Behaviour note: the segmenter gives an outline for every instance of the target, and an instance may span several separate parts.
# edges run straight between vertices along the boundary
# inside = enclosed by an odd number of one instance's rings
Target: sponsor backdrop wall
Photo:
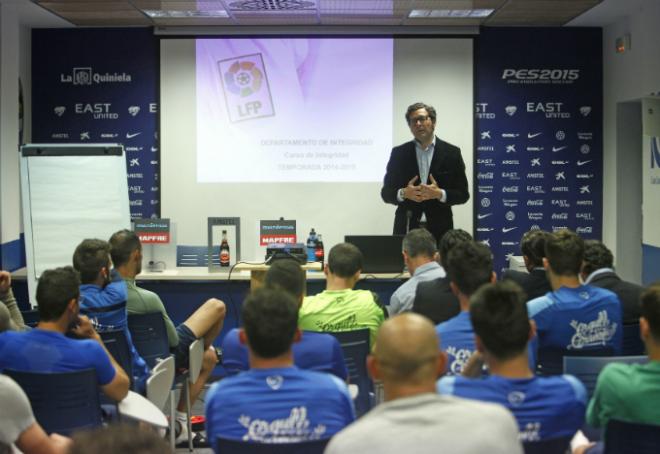
[[[476,149],[475,184],[476,238],[490,245],[494,253],[496,271],[508,266],[508,256],[520,254],[520,237],[529,229],[557,230],[569,227],[585,238],[600,239],[602,234],[602,62],[600,29],[509,29],[483,28],[476,51]]]
[[[159,156],[157,126],[158,66],[158,42],[149,29],[35,29],[32,38],[32,143],[121,143],[125,146],[131,214],[132,218],[146,218],[159,215]]]

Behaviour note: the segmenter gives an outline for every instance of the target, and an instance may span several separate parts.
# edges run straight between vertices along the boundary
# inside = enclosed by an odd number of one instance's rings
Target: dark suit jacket
[[[459,314],[460,310],[460,304],[457,298],[450,289],[449,280],[447,277],[429,281],[419,282],[417,288],[412,310],[414,312],[425,316],[432,320],[435,325],[448,320]]]
[[[405,188],[411,179],[420,173],[417,162],[415,148],[415,142],[411,141],[393,148],[388,164],[381,193],[382,199],[387,203],[397,205],[393,230],[393,234],[405,234],[407,225],[407,211],[411,211],[410,229],[417,228],[423,211],[426,215],[427,223],[427,229],[439,240],[444,232],[453,228],[451,205],[466,203],[469,198],[468,185],[465,173],[465,165],[459,148],[441,140],[436,137],[434,153],[430,168],[430,174],[434,177],[440,188],[446,191],[447,199],[445,203],[435,200],[430,200],[419,203],[408,200],[399,203],[397,199],[398,189]],[[418,183],[430,184],[430,180]]]
[[[519,284],[525,293],[526,293],[528,301],[540,296],[544,295],[552,290],[545,271],[540,269],[533,269],[530,273],[526,273],[514,270],[506,269],[502,276],[502,280],[511,280]]]
[[[622,320],[624,324],[635,324],[639,322],[641,307],[641,294],[644,289],[640,286],[631,282],[623,281],[615,272],[605,272],[594,277],[588,284],[607,289],[613,292],[618,296],[622,306]]]

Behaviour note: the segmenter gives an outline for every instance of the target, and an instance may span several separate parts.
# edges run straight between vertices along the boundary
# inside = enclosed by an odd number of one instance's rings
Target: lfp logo
[[[261,53],[241,56],[218,62],[227,103],[228,113],[232,122],[274,115],[272,99]]]

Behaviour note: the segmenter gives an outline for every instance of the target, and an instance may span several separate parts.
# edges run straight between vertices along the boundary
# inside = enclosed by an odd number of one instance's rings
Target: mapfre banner
[[[602,234],[602,175],[603,171],[602,106],[602,41],[600,29],[560,28],[484,28],[479,36],[476,61],[476,123],[475,208],[476,238],[490,246],[495,256],[495,268],[498,272],[508,265],[509,255],[520,255],[520,238],[529,229],[541,229],[552,231],[569,228],[586,238],[600,239]]]
[[[132,218],[158,217],[160,212],[159,167],[159,155],[157,126],[158,108],[158,43],[150,29],[34,29],[32,33],[32,143],[121,143],[125,146],[131,214]]]

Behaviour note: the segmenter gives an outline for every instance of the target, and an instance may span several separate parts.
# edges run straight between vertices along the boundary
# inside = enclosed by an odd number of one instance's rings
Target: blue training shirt
[[[615,293],[605,289],[587,285],[582,285],[576,288],[561,287],[557,290],[527,302],[529,315],[536,323],[539,348],[547,347],[570,350],[601,349],[605,347],[612,347],[614,354],[620,353],[622,346],[622,335],[621,304]]]
[[[456,316],[436,326],[436,332],[439,338],[440,345],[440,349],[447,353],[448,359],[446,375],[460,375],[472,354],[476,351],[475,336],[469,312],[463,311]],[[535,371],[536,359],[536,353],[534,344],[530,343],[528,356],[530,368]]]
[[[300,341],[293,344],[292,349],[294,357],[294,364],[301,369],[330,373],[345,381],[348,374],[342,349],[338,341],[334,336],[324,333],[308,331],[303,331]],[[230,376],[249,369],[248,350],[246,346],[240,343],[238,334],[239,330],[235,328],[228,332],[222,343],[223,357],[223,366]]]
[[[288,367],[287,368],[253,369],[215,383],[207,394],[205,407],[207,436],[213,447],[218,436],[235,440],[268,443],[284,443],[329,438],[352,422],[355,418],[352,402],[345,384],[334,375]]]
[[[519,425],[519,437],[522,442],[535,441],[574,435],[577,430],[581,428],[584,422],[587,397],[585,386],[576,378],[569,375],[520,379],[511,379],[494,375],[485,378],[473,379],[457,376],[440,378],[437,385],[438,393],[501,404],[512,412]]]
[[[68,372],[91,368],[96,371],[97,380],[100,385],[106,385],[114,379],[116,372],[108,356],[102,346],[94,340],[78,340],[68,338],[60,333],[37,328],[23,332],[8,331],[0,334],[0,370],[9,369],[25,372],[38,372],[42,373],[57,372]]]
[[[91,284],[80,285],[80,312],[88,316],[98,332],[117,330],[123,330],[130,349],[134,387],[140,392],[144,392],[147,380],[150,374],[150,369],[134,347],[130,333],[128,329],[126,304],[127,298],[127,284],[114,268],[111,272],[111,282],[104,287]]]

